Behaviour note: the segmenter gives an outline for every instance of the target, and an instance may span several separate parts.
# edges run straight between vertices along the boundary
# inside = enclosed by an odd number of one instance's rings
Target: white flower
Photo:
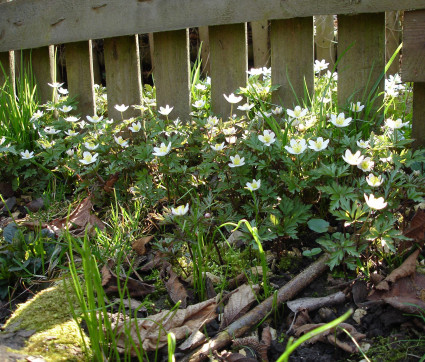
[[[167,103],[166,107],[160,107],[159,111],[158,112],[163,115],[166,116],[168,116],[170,114],[174,107],[170,107]]]
[[[74,155],[75,151],[75,150],[71,148],[72,149],[68,149],[66,152],[68,156],[72,157]]]
[[[345,162],[351,165],[356,165],[356,166],[361,162],[363,161],[364,156],[362,156],[360,151],[358,151],[354,154],[352,154],[351,150],[347,149],[345,153],[342,157]]]
[[[234,157],[230,155],[231,163],[227,164],[230,165],[228,166],[233,168],[235,167],[239,167],[244,165],[245,164],[244,157],[241,158],[237,153]]]
[[[53,127],[45,127],[44,130],[45,133],[48,134],[52,135],[62,132],[59,130],[57,130]]]
[[[161,143],[160,147],[154,147],[154,150],[153,155],[158,156],[164,156],[168,154],[170,152],[171,148],[171,143],[170,141],[167,147],[165,144],[166,143]]]
[[[207,128],[211,128],[215,126],[219,123],[219,119],[215,116],[214,117],[210,116],[207,118],[207,122],[206,126]]]
[[[26,151],[20,152],[20,153],[22,157],[22,159],[30,159],[34,157],[34,152],[29,152],[29,150],[24,150]]]
[[[61,83],[55,82],[53,83],[48,83],[49,86],[53,88],[57,88],[62,87],[62,85],[65,83]]]
[[[111,119],[107,119],[104,121],[108,124],[112,124],[114,121],[112,117]]]
[[[224,142],[220,144],[218,143],[214,145],[210,145],[211,148],[216,151],[220,151],[224,149],[225,147],[225,146]]]
[[[358,147],[363,148],[365,149],[369,147],[369,145],[370,141],[359,140],[356,142]]]
[[[70,131],[65,131],[65,134],[69,136],[74,136],[78,135],[78,132],[76,132],[73,130],[68,130]]]
[[[119,105],[118,104],[113,107],[118,111],[122,113],[126,111],[129,107],[130,106],[123,105],[125,104]]]
[[[66,117],[65,120],[68,122],[72,122],[70,123],[76,122],[80,120],[81,119],[74,116],[68,116],[70,117]]]
[[[198,101],[194,101],[196,102],[192,104],[192,106],[198,109],[200,109],[204,107],[206,102],[204,101],[206,100],[196,100]]]
[[[71,106],[65,105],[61,108],[60,109],[61,111],[65,113],[67,113],[73,110],[73,107]]]
[[[370,157],[366,157],[362,159],[357,165],[358,168],[365,172],[368,172],[372,170],[374,166],[374,162],[372,161]]]
[[[67,95],[69,92],[67,89],[60,87],[59,86],[58,91],[59,93],[63,95]]]
[[[287,115],[293,118],[301,118],[305,116],[307,114],[308,110],[309,109],[304,108],[303,110],[300,106],[297,106],[293,109],[295,110],[287,109]]]
[[[385,202],[383,197],[375,198],[376,197],[372,194],[371,193],[369,197],[365,194],[364,193],[364,197],[368,206],[372,209],[379,210],[384,208],[387,206],[387,202]]]
[[[275,133],[269,130],[264,130],[263,133],[263,135],[259,135],[258,138],[259,140],[267,146],[269,146],[275,142],[276,141],[275,137]]]
[[[141,128],[141,123],[139,122],[135,123],[132,123],[131,127],[130,125],[129,128],[130,130],[135,133],[139,132]]]
[[[291,139],[290,142],[290,146],[285,146],[285,149],[290,153],[296,155],[303,153],[306,150],[307,146],[305,139],[301,139],[295,140],[297,139]]]
[[[236,109],[243,111],[247,111],[247,112],[251,110],[254,106],[254,104],[250,104],[246,103],[244,105],[236,107],[238,108]]]
[[[0,145],[1,145],[5,142],[6,138],[4,135],[1,139],[0,137]]]
[[[383,178],[381,175],[377,176],[376,176],[371,173],[366,177],[366,180],[369,186],[374,187],[379,187],[383,182]]]
[[[395,121],[389,118],[385,122],[385,126],[391,129],[398,129],[408,125],[410,123],[406,122],[404,124],[400,118],[396,120]]]
[[[242,96],[235,96],[234,93],[232,93],[228,96],[224,94],[223,95],[227,101],[228,102],[232,104],[235,104],[240,102],[243,98]]]
[[[103,120],[103,116],[100,116],[100,117],[96,115],[92,116],[94,117],[88,116],[86,116],[87,120],[92,123],[97,123]]]
[[[251,69],[247,71],[248,75],[252,76],[256,76],[264,74],[263,73],[262,68],[251,68]]]
[[[96,152],[93,156],[90,152],[87,151],[83,152],[83,159],[78,160],[83,164],[88,165],[95,162],[97,159],[98,155]]]
[[[85,142],[84,145],[88,150],[94,150],[98,148],[99,146],[99,145],[92,142]]]
[[[189,208],[189,204],[188,203],[184,206],[185,205],[181,205],[176,208],[172,207],[171,210],[173,215],[179,216],[183,216],[184,215],[188,212]]]
[[[33,114],[31,119],[34,120],[41,118],[44,114],[44,112],[40,110],[38,110]]]
[[[273,114],[279,116],[277,115],[281,115],[283,112],[283,108],[279,106],[278,106],[274,108],[273,107],[272,112]]]
[[[328,68],[329,63],[326,63],[325,59],[320,60],[322,61],[316,60],[315,59],[314,67],[314,71],[315,73],[319,73],[319,72]]]
[[[123,140],[122,136],[117,137],[115,136],[114,135],[115,142],[122,147],[124,147],[124,148],[128,146],[128,140]]]
[[[351,103],[350,106],[350,110],[353,112],[361,112],[364,108],[365,106],[361,104],[362,103],[358,101],[357,103]]]
[[[253,181],[251,183],[249,182],[246,183],[246,188],[251,191],[254,191],[259,189],[261,185],[261,181],[260,179],[258,180],[253,179]]]
[[[227,136],[232,135],[236,133],[236,128],[234,127],[229,128],[223,129],[224,136],[225,135]]]
[[[334,114],[331,114],[331,120],[330,118],[331,123],[335,125],[337,127],[345,127],[349,125],[351,123],[352,119],[351,117],[347,118],[346,119],[344,113],[340,113],[338,116]]]
[[[334,81],[337,81],[338,80],[338,76],[336,72],[332,73],[328,70],[325,75],[325,77]]]
[[[324,141],[322,137],[318,137],[316,141],[312,140],[309,140],[309,148],[315,151],[320,151],[326,149],[327,145],[328,147],[329,139],[325,140]]]
[[[199,83],[195,85],[195,87],[196,89],[202,91],[204,91],[208,88],[204,85]]]

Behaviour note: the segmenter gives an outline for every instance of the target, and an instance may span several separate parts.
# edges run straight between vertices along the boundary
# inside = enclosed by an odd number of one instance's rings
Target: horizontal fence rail
[[[408,15],[424,13],[425,0],[243,0],[89,0],[16,0],[9,2],[0,1],[0,61],[5,69],[13,58],[32,59],[34,72],[43,102],[52,98],[46,82],[53,82],[52,47],[64,43],[69,94],[79,101],[79,114],[88,115],[95,112],[93,54],[91,40],[104,39],[103,45],[108,103],[108,117],[116,119],[122,118],[114,104],[134,105],[142,102],[141,63],[137,34],[149,34],[158,108],[167,104],[174,107],[173,118],[189,119],[191,108],[189,42],[189,28],[199,27],[199,37],[204,42],[203,57],[209,60],[202,65],[211,77],[211,99],[212,111],[221,116],[228,116],[232,106],[222,96],[246,85],[248,62],[247,21],[251,24],[253,45],[258,56],[253,58],[256,66],[272,65],[272,84],[280,86],[273,96],[274,103],[291,108],[305,98],[305,90],[311,93],[314,87],[314,59],[328,52],[331,66],[336,64],[333,29],[335,13],[338,26],[338,105],[343,110],[351,101],[365,101],[371,90],[384,91],[383,75],[386,62],[398,44],[397,29],[393,27],[390,40],[386,27],[394,18],[386,17],[384,12],[413,9],[418,11],[407,12],[407,23],[411,30],[407,29],[408,68],[404,72],[405,80],[414,81],[417,94],[414,98],[414,123],[421,122],[425,112],[419,106],[425,104],[423,86],[425,71],[422,66],[425,55],[421,50],[416,57],[416,50],[420,49],[425,34],[423,16],[418,18]],[[425,144],[424,128],[413,125],[413,136]],[[131,108],[126,115],[139,116],[141,111]],[[313,37],[314,21],[315,16],[318,35]],[[417,30],[424,36],[416,37]],[[263,45],[265,41],[270,42],[269,47]]]

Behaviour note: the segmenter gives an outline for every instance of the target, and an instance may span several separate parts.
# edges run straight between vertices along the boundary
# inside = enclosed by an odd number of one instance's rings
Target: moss
[[[302,259],[303,258],[293,251],[284,251],[279,262],[279,268],[280,270],[291,271],[297,270],[299,266]]]
[[[10,332],[16,330],[35,330],[36,332],[28,340],[24,349],[18,352],[34,355],[40,355],[48,361],[81,361],[90,360],[90,356],[85,355],[84,343],[89,344],[89,340],[86,336],[83,341],[78,324],[72,317],[71,312],[70,303],[73,304],[74,309],[78,310],[79,306],[77,298],[71,290],[66,290],[63,282],[59,282],[54,286],[44,290],[37,294],[30,300],[23,304],[21,304],[5,325],[5,330]]]

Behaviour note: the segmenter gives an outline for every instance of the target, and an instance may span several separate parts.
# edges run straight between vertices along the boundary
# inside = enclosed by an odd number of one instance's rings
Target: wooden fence
[[[330,34],[330,26],[336,13],[338,25],[338,55],[344,54],[338,64],[338,99],[340,107],[344,107],[348,98],[354,94],[353,100],[360,99],[384,71],[387,49],[394,49],[394,40],[385,35],[386,24],[397,24],[397,19],[385,17],[385,12],[405,11],[402,80],[414,82],[414,119],[413,132],[419,144],[425,144],[425,53],[423,45],[425,41],[425,0],[239,0],[54,0],[16,0],[12,1],[0,0],[0,63],[13,74],[14,67],[9,65],[15,51],[22,50],[23,59],[31,59],[42,98],[49,99],[53,90],[45,85],[55,80],[54,45],[65,44],[68,91],[80,101],[79,112],[93,114],[94,108],[92,39],[104,39],[104,54],[109,118],[120,118],[120,113],[113,108],[115,104],[140,105],[142,96],[140,58],[137,34],[150,34],[154,45],[152,52],[158,106],[174,105],[172,116],[187,119],[191,110],[189,79],[190,69],[188,28],[199,27],[200,39],[208,39],[203,56],[209,59],[208,68],[211,81],[212,111],[223,116],[229,114],[231,108],[222,95],[231,93],[247,83],[247,22],[251,23],[255,63],[260,64],[269,60],[272,68],[272,83],[281,86],[273,96],[273,101],[287,107],[293,107],[297,95],[302,97],[305,85],[312,92],[314,75],[313,70],[314,55],[313,16],[323,20],[323,24],[316,21],[316,51],[318,58],[323,44],[318,41],[322,34]],[[137,110],[133,110],[127,116],[138,116]],[[270,49],[264,46],[265,41],[270,43]],[[270,25],[270,36],[268,40],[267,33]],[[379,86],[383,91],[383,80]],[[28,49],[32,49],[31,58]]]

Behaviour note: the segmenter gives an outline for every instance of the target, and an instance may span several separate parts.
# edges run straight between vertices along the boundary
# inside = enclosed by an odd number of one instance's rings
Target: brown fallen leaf
[[[404,231],[403,234],[405,236],[413,239],[418,242],[422,241],[422,245],[425,238],[425,211],[421,209],[418,209],[412,219],[409,228]]]
[[[260,361],[264,362],[268,362],[268,358],[267,354],[268,346],[261,342],[259,342],[257,338],[251,337],[247,337],[245,338],[241,338],[235,339],[232,345],[232,349],[236,349],[237,350],[243,348],[247,348],[252,351],[253,351]]]
[[[206,340],[206,336],[201,332],[199,330],[195,330],[179,347],[179,349],[183,351],[186,350],[190,350],[194,348],[195,348],[201,344]]]
[[[266,326],[262,331],[261,342],[268,347],[272,346],[271,345],[272,340],[273,340],[271,331],[271,327],[270,326]]]
[[[181,340],[201,328],[206,324],[217,317],[216,311],[217,305],[215,298],[190,306],[185,309],[180,309],[172,311],[166,310],[154,315],[136,321],[137,326],[133,323],[129,328],[128,323],[119,323],[113,327],[117,332],[117,346],[121,352],[130,346],[128,339],[130,335],[132,337],[134,346],[140,350],[141,347],[144,351],[154,351],[167,345],[167,333],[172,332],[175,336],[177,340]],[[129,352],[134,356],[134,347],[132,346]]]
[[[146,252],[146,244],[147,244],[152,240],[154,236],[152,235],[150,236],[148,236],[140,238],[136,240],[132,243],[132,248],[139,256],[144,255]]]
[[[236,292],[231,295],[228,302],[225,306],[221,324],[219,329],[223,329],[239,318],[242,315],[248,311],[251,305],[256,299],[255,297],[258,292],[260,288],[259,285],[252,285],[244,284],[238,288]]]
[[[107,181],[105,183],[103,187],[104,191],[108,193],[112,192],[113,190],[114,184],[118,181],[119,177],[119,173],[114,173],[116,174],[111,175]]]
[[[421,250],[418,249],[408,257],[399,267],[395,269],[382,281],[376,286],[376,290],[389,290],[390,286],[390,283],[393,283],[399,279],[409,276],[415,273],[416,269],[416,260]]]
[[[101,271],[102,279],[102,286],[104,289],[106,294],[119,293],[118,280],[121,291],[125,284],[128,289],[130,297],[135,298],[141,298],[155,291],[155,287],[149,284],[141,282],[137,280],[130,277],[123,278],[116,275],[106,263]]]
[[[258,362],[256,358],[251,358],[244,355],[240,353],[236,353],[224,350],[220,354],[216,351],[214,351],[214,356],[218,361],[225,362]]]
[[[187,308],[187,301],[189,297],[188,293],[185,286],[182,281],[179,277],[172,269],[172,265],[167,262],[165,262],[161,271],[160,276],[164,283],[168,293],[171,299],[174,303],[181,302],[179,308]]]

